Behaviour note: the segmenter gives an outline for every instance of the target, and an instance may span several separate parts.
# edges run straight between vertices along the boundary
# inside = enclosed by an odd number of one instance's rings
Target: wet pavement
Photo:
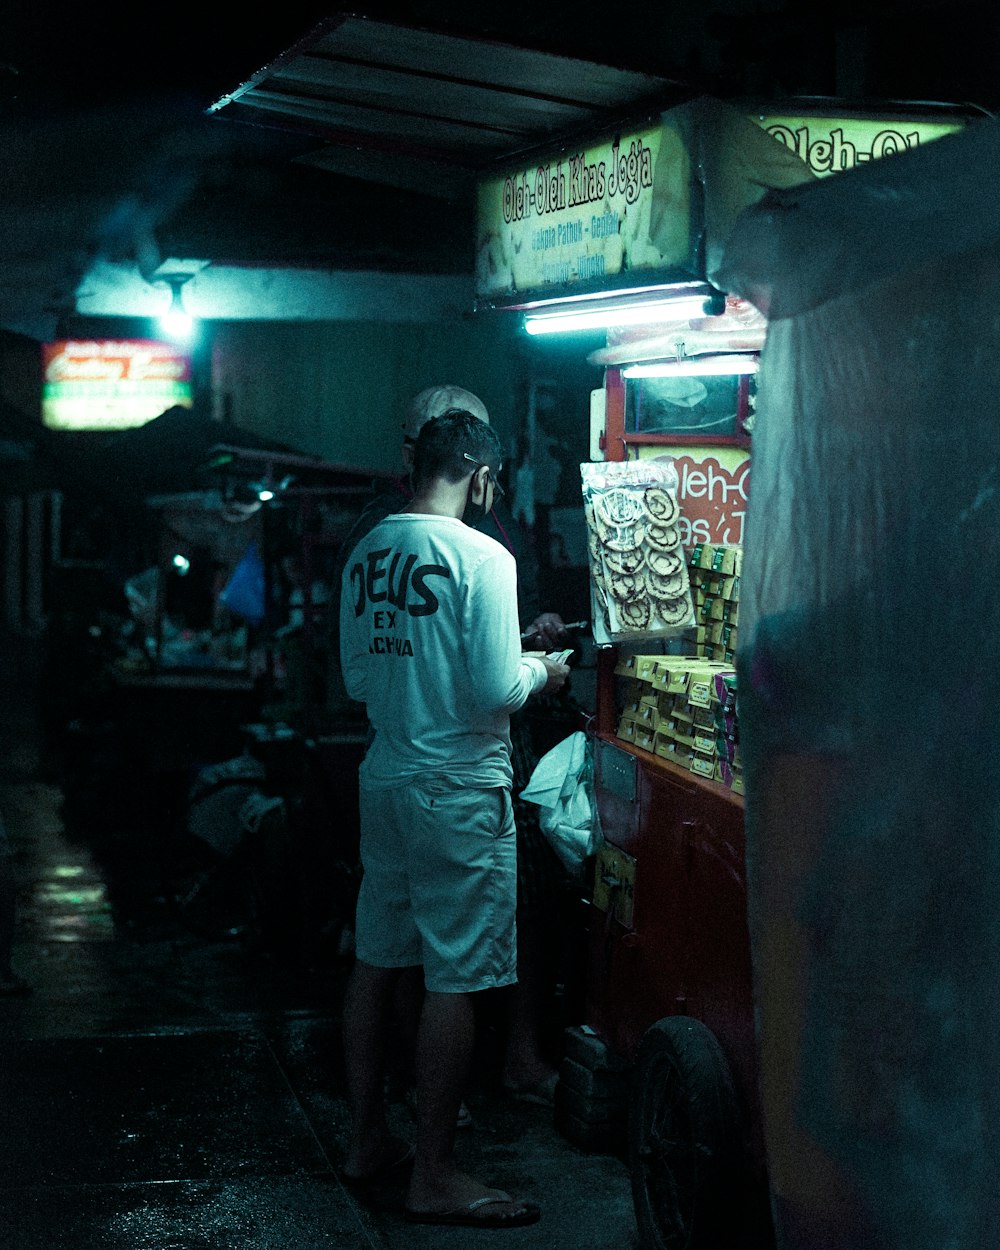
[[[34,988],[27,999],[0,999],[0,1246],[7,1250],[375,1250],[464,1247],[483,1241],[550,1250],[625,1250],[636,1245],[627,1169],[619,1157],[579,1149],[555,1131],[551,1111],[502,1098],[486,1043],[468,1099],[476,1125],[459,1135],[458,1155],[468,1170],[543,1206],[538,1225],[499,1232],[410,1226],[395,1211],[362,1208],[338,1178],[346,1121],[338,1037],[340,998],[348,961],[344,958],[280,959],[245,938],[199,934],[180,911],[163,874],[162,796],[150,785],[148,819],[134,813],[129,829],[102,830],[99,803],[86,823],[70,818],[64,782],[42,748],[37,701],[37,646],[13,638],[4,644],[2,662],[7,701],[0,767],[0,807],[14,848],[20,905],[13,966]],[[390,1105],[394,1128],[412,1135],[409,1106],[400,1092]]]

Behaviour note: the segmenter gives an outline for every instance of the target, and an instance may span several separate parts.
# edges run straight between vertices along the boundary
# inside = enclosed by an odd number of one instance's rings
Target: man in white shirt
[[[362,539],[347,560],[341,593],[340,652],[349,696],[365,704],[375,737],[360,771],[362,881],[356,925],[356,961],[345,999],[345,1053],[352,1124],[344,1176],[358,1187],[413,1166],[404,1212],[414,1222],[496,1227],[517,1226],[537,1221],[539,1209],[461,1173],[452,1159],[453,1135],[474,1041],[474,993],[516,982],[516,844],[511,802],[509,717],[534,693],[559,689],[569,672],[565,665],[522,655],[517,610],[516,564],[505,547],[472,527],[492,506],[501,459],[500,444],[488,423],[459,410],[426,422],[414,446],[414,498],[402,512],[387,517]],[[395,985],[404,969],[422,966],[427,990],[417,1040],[417,1138],[415,1155],[390,1134],[385,1119],[383,1076]]]

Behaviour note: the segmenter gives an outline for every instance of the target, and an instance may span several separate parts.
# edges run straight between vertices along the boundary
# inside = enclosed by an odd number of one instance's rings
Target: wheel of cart
[[[629,1165],[637,1223],[644,1250],[726,1250],[739,1244],[741,1217],[745,1192],[743,1119],[728,1062],[712,1031],[696,1019],[677,1016],[661,1019],[644,1033],[634,1069],[628,1128]]]

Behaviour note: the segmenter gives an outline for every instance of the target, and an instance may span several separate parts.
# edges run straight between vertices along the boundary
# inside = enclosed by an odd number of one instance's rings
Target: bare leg
[[[385,1112],[384,1079],[394,993],[400,970],[377,968],[357,959],[345,992],[343,1034],[348,1103],[351,1120],[349,1145],[344,1164],[344,1172],[357,1178],[368,1175],[387,1160],[388,1155],[399,1148],[388,1128]]]
[[[549,957],[545,919],[536,916],[518,915],[518,983],[510,991],[508,1036],[502,1081],[505,1087],[514,1090],[542,1089],[554,1083],[557,1073],[545,1056],[543,1044],[543,1021],[549,995]]]
[[[424,984],[422,967],[402,969],[394,996],[393,1039],[393,1056],[398,1068],[397,1074],[406,1089],[411,1089],[416,1081],[414,1076],[416,1044],[424,998]]]
[[[447,1211],[487,1197],[496,1199],[488,1205],[491,1214],[500,1218],[518,1213],[525,1205],[459,1171],[453,1158],[455,1123],[473,1051],[475,1023],[473,1000],[470,994],[447,994],[427,991],[417,1041],[417,1124],[416,1155],[406,1206],[412,1212]]]

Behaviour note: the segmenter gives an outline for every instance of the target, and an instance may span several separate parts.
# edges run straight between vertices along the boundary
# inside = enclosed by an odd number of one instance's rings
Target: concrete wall
[[[215,323],[212,365],[213,415],[231,419],[239,428],[289,444],[298,451],[336,461],[393,469],[399,464],[401,410],[407,399],[425,386],[447,382],[465,386],[483,398],[505,447],[511,448],[515,427],[515,396],[522,371],[521,331],[516,315],[484,314],[452,321],[427,324],[373,322],[277,323]]]

